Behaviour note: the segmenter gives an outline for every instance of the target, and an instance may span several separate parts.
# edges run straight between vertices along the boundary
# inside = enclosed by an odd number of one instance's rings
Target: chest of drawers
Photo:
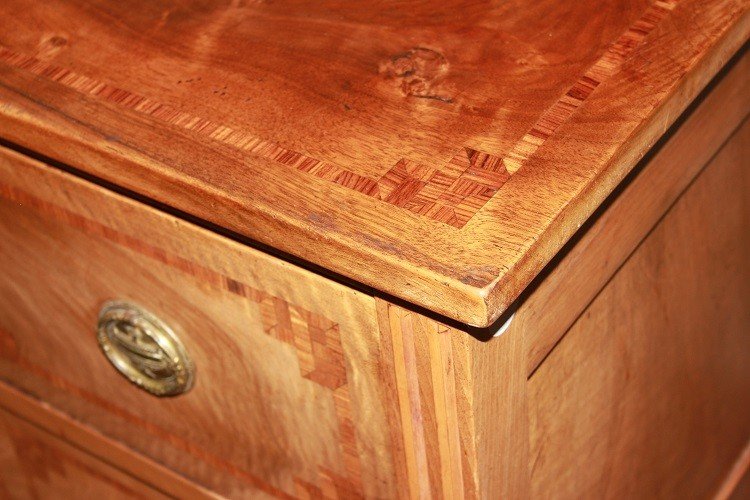
[[[750,4],[740,1],[507,2],[497,5],[469,2],[379,5],[329,2],[96,2],[10,0],[0,5],[0,490],[14,498],[67,495],[263,498],[675,498],[740,495],[750,456],[750,125],[750,64],[744,48],[750,28]]]

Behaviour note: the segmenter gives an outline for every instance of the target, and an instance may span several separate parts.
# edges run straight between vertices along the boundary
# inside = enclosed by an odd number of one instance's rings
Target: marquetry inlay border
[[[352,407],[352,397],[346,371],[346,364],[339,326],[336,322],[208,268],[143,241],[14,187],[0,182],[0,196],[34,210],[91,236],[99,237],[176,269],[214,287],[248,299],[258,304],[264,333],[294,348],[302,377],[330,391],[338,426],[339,442],[345,472],[341,474],[325,466],[318,466],[318,483],[314,484],[295,477],[296,496],[320,498],[357,498],[363,496],[362,473]],[[290,494],[258,477],[143,419],[41,367],[19,357],[11,334],[0,330],[0,355],[13,360],[53,385],[87,400],[167,441],[172,445],[195,456],[268,493],[281,498],[293,498]]]
[[[424,165],[402,157],[385,175],[377,179],[360,175],[332,162],[315,158],[244,131],[186,112],[153,99],[18,52],[0,45],[0,62],[51,80],[83,94],[94,96],[176,127],[182,128],[245,152],[321,178],[409,211],[461,229],[575,112],[599,85],[618,72],[625,61],[677,4],[680,0],[657,0],[645,10],[641,17],[607,48],[602,56],[549,108],[511,149],[504,157],[462,146],[445,165],[436,167]]]

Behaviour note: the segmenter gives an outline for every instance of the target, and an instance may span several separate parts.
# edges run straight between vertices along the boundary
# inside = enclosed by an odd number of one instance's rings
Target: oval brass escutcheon
[[[169,326],[152,314],[136,305],[121,301],[111,301],[104,304],[99,314],[97,333],[98,342],[104,353],[118,371],[136,385],[157,396],[172,396],[184,393],[192,387],[194,379],[194,367],[182,343]]]

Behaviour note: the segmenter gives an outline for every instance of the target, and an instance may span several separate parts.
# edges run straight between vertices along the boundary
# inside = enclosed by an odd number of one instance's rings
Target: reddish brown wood
[[[1,247],[0,377],[198,483],[227,496],[267,494],[282,498],[307,494],[328,497],[393,496],[391,452],[383,436],[387,435],[379,376],[374,298],[351,290],[0,147],[0,226],[4,243]],[[196,384],[186,395],[159,400],[132,385],[109,366],[95,339],[96,314],[102,303],[113,298],[142,304],[176,328],[197,368]]]
[[[747,447],[750,440],[750,263],[748,252],[750,248],[750,174],[746,157],[750,142],[750,122],[745,121],[594,300],[528,381],[531,450],[529,463],[533,498],[694,498],[728,497],[750,458]]]
[[[558,2],[446,3],[418,6],[395,1],[379,7],[333,3],[210,1],[188,5],[169,0],[138,4],[100,0],[93,2],[8,0],[0,10],[0,136],[392,294],[474,325],[486,325],[500,314],[749,35],[747,0],[623,0],[608,3],[576,2],[561,8]]]
[[[11,499],[63,498],[152,499],[165,499],[169,497],[130,476],[74,447],[39,428],[19,418],[0,407],[0,496]]]
[[[96,467],[106,470],[113,467],[121,473],[134,477],[153,488],[171,497],[203,499],[214,498],[215,495],[163,466],[136,453],[121,443],[111,439],[60,412],[4,383],[0,382],[0,406],[26,423],[17,425],[22,428],[31,425],[38,427],[40,433],[49,433],[49,442],[57,438],[63,448],[75,448],[102,460],[105,464]],[[12,488],[13,483],[17,484],[18,476],[7,477],[0,474],[0,490]],[[55,492],[58,496],[63,493],[58,483]],[[2,449],[6,455],[13,455],[6,449]],[[158,494],[155,490],[150,497]],[[19,493],[14,497],[24,497]]]
[[[528,373],[532,373],[591,302],[616,271],[627,259],[690,183],[722,146],[730,134],[746,120],[750,109],[750,58],[746,55],[732,66],[706,97],[695,108],[684,122],[665,139],[663,144],[631,182],[627,184],[601,215],[583,232],[569,251],[565,252],[523,302],[522,311],[514,321],[522,323],[527,334],[528,358]]]

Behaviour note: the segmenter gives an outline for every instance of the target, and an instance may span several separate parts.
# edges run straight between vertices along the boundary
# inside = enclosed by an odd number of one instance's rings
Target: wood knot
[[[439,52],[431,49],[420,47],[416,47],[407,51],[395,55],[380,65],[380,73],[388,80],[392,81],[404,96],[412,96],[422,98],[434,99],[445,102],[454,102],[451,93],[444,81],[449,71],[449,64],[446,58]]]
[[[67,44],[67,39],[61,36],[53,36],[46,41],[52,46],[57,47],[61,47]]]
[[[53,33],[45,33],[41,38],[38,45],[36,57],[43,60],[47,60],[51,59],[55,56],[68,45],[68,38],[62,35]]]

